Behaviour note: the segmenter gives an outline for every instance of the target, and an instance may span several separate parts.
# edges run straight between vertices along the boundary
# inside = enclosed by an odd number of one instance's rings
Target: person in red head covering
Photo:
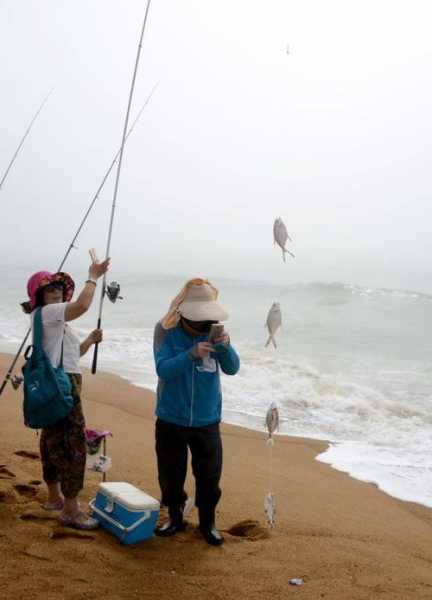
[[[82,379],[79,359],[94,343],[102,341],[102,330],[96,329],[81,343],[68,323],[82,316],[89,308],[93,299],[98,280],[109,268],[109,259],[99,262],[91,252],[92,262],[89,268],[89,277],[76,300],[72,301],[75,285],[69,274],[63,272],[53,273],[46,271],[38,271],[29,278],[27,285],[29,303],[23,303],[24,310],[31,312],[32,322],[36,311],[40,307],[42,320],[42,346],[53,367],[57,368],[61,362],[70,380],[74,405],[72,410],[65,418],[51,426],[43,429],[40,438],[40,449],[44,481],[48,488],[48,500],[42,506],[47,510],[60,510],[59,521],[61,525],[82,529],[93,529],[98,526],[98,522],[81,511],[77,497],[83,486],[86,457],[85,424],[80,398]]]

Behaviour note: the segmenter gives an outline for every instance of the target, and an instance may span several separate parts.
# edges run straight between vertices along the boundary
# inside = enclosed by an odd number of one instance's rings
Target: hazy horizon
[[[132,111],[132,119],[156,82],[160,84],[126,147],[112,242],[113,278],[121,281],[122,273],[201,275],[287,284],[312,281],[353,283],[359,285],[431,292],[431,186],[429,165],[432,46],[429,30],[432,8],[427,1],[350,3],[332,0],[324,5],[317,0],[287,3],[282,0],[228,2],[152,0]],[[119,145],[145,3],[131,0],[127,5],[106,1],[68,3],[64,0],[20,3],[6,0],[0,5],[0,47],[3,54],[0,177],[39,103],[53,86],[54,92],[40,116],[0,192],[0,254],[4,268],[15,266],[21,272],[56,268]],[[88,263],[87,249],[95,245],[101,257],[104,253],[114,178],[109,180],[66,266],[78,279]],[[294,241],[288,246],[297,256],[284,262],[272,239],[273,220],[281,215]]]

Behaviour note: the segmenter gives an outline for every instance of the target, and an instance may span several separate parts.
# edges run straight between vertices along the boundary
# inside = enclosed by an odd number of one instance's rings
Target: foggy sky
[[[431,170],[432,40],[430,33],[432,10],[429,2],[282,0],[152,0],[132,110],[132,118],[155,83],[160,84],[126,148],[112,243],[113,275],[121,279],[121,272],[173,273],[290,282],[305,281],[339,281],[375,286],[431,290]],[[55,269],[120,143],[131,77],[145,5],[145,1],[79,0],[1,0],[0,5],[1,95],[0,175],[4,171],[32,115],[51,87],[54,91],[0,192],[0,265],[17,265],[29,273],[42,268]],[[114,181],[111,177],[67,266],[73,272],[87,267],[87,250],[91,245],[104,255]],[[289,247],[297,257],[284,263],[272,240],[272,223],[277,216],[282,216],[294,241]]]

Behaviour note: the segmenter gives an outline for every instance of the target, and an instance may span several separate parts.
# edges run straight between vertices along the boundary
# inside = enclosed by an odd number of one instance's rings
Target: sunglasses
[[[56,291],[63,291],[63,285],[60,283],[51,283],[51,284],[44,286],[43,289],[44,292],[52,293]]]

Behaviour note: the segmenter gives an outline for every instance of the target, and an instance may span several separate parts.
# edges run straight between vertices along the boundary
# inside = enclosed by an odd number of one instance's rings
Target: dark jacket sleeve
[[[184,351],[175,355],[169,337],[169,332],[163,329],[160,323],[157,323],[154,332],[153,349],[157,375],[161,380],[169,380],[181,376],[191,365],[193,361],[189,350]]]
[[[221,347],[216,354],[217,359],[223,372],[228,375],[235,375],[238,371],[240,367],[240,360],[238,355],[234,348],[230,345]]]

